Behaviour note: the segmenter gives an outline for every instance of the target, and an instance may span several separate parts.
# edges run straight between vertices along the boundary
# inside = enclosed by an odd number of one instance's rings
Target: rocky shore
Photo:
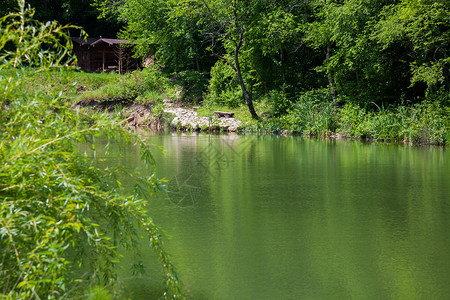
[[[86,102],[81,101],[76,104],[83,107],[88,107],[94,110],[114,112],[117,105],[123,107],[121,112],[129,127],[135,127],[161,129],[165,126],[169,126],[171,129],[183,131],[198,131],[221,132],[236,132],[242,125],[242,121],[236,119],[231,117],[218,117],[214,115],[210,116],[199,116],[194,108],[180,107],[176,106],[171,99],[164,99],[164,114],[157,116],[153,114],[151,106],[135,102],[131,103],[117,103],[113,101],[98,102],[94,101]]]
[[[175,107],[173,103],[170,99],[164,100],[165,108],[165,113],[172,114],[174,117],[169,126],[174,129],[186,131],[190,130],[203,131],[213,131],[236,132],[243,123],[239,120],[234,119],[236,118],[224,117],[219,118],[216,116],[210,116],[204,117],[198,116],[197,112],[194,109],[181,107]]]

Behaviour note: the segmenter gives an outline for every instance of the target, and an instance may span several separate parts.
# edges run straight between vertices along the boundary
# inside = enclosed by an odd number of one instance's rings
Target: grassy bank
[[[225,110],[234,112],[237,118],[243,120],[247,124],[242,130],[248,132],[271,133],[284,133],[301,134],[310,136],[331,137],[339,136],[349,138],[363,139],[375,141],[398,142],[417,144],[447,145],[450,139],[450,125],[449,121],[450,107],[445,103],[431,99],[416,104],[406,103],[396,106],[381,107],[374,103],[370,103],[366,108],[357,104],[349,103],[343,104],[338,107],[335,106],[333,100],[327,91],[322,90],[304,93],[283,113],[278,113],[276,104],[274,105],[273,100],[267,99],[256,103],[256,109],[262,117],[261,120],[253,120],[245,106],[231,108],[215,105],[201,108],[200,113],[209,114],[215,110]]]
[[[73,105],[88,106],[95,106],[98,108],[112,108],[115,113],[119,114],[123,113],[123,109],[128,106],[135,104],[139,104],[151,110],[153,114],[157,116],[164,113],[163,102],[164,98],[178,99],[182,96],[180,87],[173,83],[159,72],[151,68],[147,68],[141,71],[137,71],[123,75],[115,73],[88,73],[69,70],[41,73],[37,73],[32,70],[27,70],[25,79],[20,83],[20,87],[16,89],[18,93],[25,90],[32,94],[43,94],[50,97],[61,97]]]
[[[163,96],[166,92],[170,92],[169,80],[153,70],[146,69],[143,71],[138,71],[122,75],[115,73],[88,73],[70,70],[62,70],[53,72],[37,73],[33,70],[26,71],[26,76],[20,84],[20,88],[16,91],[26,90],[31,93],[38,94],[45,94],[49,96],[57,96],[62,92],[63,97],[73,103],[94,101],[99,102],[114,102],[124,103],[137,101],[141,103],[157,103],[162,102]]]
[[[449,116],[450,108],[438,102],[425,101],[420,103],[385,107],[380,107],[373,103],[365,108],[357,104],[348,103],[339,108],[335,107],[332,101],[324,101],[315,97],[311,97],[311,94],[305,94],[287,113],[279,117],[274,117],[258,122],[251,122],[247,125],[246,130],[260,132],[280,132],[284,131],[306,135],[327,137],[339,135],[343,137],[372,140],[376,141],[401,142],[415,144],[447,145],[450,138]]]
[[[29,72],[24,88],[39,93],[44,92],[51,95],[63,90],[63,97],[74,104],[90,105],[106,103],[114,107],[114,111],[126,118],[131,113],[123,114],[123,108],[131,104],[143,105],[151,110],[154,118],[162,118],[164,114],[164,99],[169,98],[181,105],[188,106],[198,106],[197,112],[201,116],[213,116],[215,110],[235,112],[235,117],[247,124],[240,130],[246,132],[273,133],[288,133],[327,137],[334,136],[392,142],[401,142],[415,144],[424,144],[447,145],[450,138],[449,120],[450,108],[446,102],[433,99],[414,104],[407,102],[397,106],[381,107],[374,103],[370,103],[365,107],[349,102],[336,107],[328,91],[322,90],[307,92],[287,104],[286,98],[268,97],[256,102],[256,108],[262,119],[257,121],[252,119],[246,106],[230,107],[199,101],[192,101],[202,95],[195,88],[196,81],[183,77],[170,79],[154,68],[148,68],[143,70],[124,75],[112,73],[102,74],[70,71],[42,75]],[[196,92],[186,92],[188,89]]]

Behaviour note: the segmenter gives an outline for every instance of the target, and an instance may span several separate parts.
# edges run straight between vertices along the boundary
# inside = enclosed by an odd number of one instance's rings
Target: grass
[[[25,90],[35,94],[42,94],[56,96],[62,91],[65,98],[73,102],[84,101],[95,101],[99,102],[106,101],[137,101],[141,103],[161,102],[167,93],[177,94],[176,88],[171,84],[169,80],[155,70],[148,68],[142,71],[137,71],[123,75],[115,73],[88,73],[76,71],[59,71],[43,73],[37,73],[33,70],[27,71],[23,81],[18,87],[18,91]],[[0,76],[6,75],[4,71]]]
[[[94,92],[104,86],[118,81],[121,75],[114,73],[87,73],[75,71],[64,70],[49,72],[35,72],[35,70],[26,70],[25,75],[19,85],[16,85],[13,94],[20,95],[24,91],[34,95],[44,95],[52,97],[59,97],[62,90],[62,96],[70,101],[76,102],[79,96],[87,92]],[[0,76],[8,76],[7,71],[3,70],[0,74]]]
[[[444,145],[448,143],[450,137],[449,118],[450,109],[437,102],[425,101],[414,105],[406,106],[407,105],[394,106],[387,108],[378,108],[378,111],[370,111],[353,104],[346,104],[340,111],[339,126],[338,131],[346,136],[386,141],[399,141],[417,144],[433,144]]]
[[[109,82],[95,89],[86,91],[79,97],[80,101],[85,102],[95,101],[98,102],[110,101],[119,102],[138,102],[144,104],[151,104],[155,105],[162,102],[167,93],[173,93],[174,88],[170,81],[159,72],[154,69],[149,67],[141,71],[140,70],[120,76],[115,81]]]

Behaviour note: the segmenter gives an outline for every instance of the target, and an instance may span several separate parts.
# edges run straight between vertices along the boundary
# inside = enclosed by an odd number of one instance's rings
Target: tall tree
[[[391,1],[371,0],[367,1],[357,0],[335,1],[325,1],[319,0],[314,2],[316,19],[309,24],[309,34],[307,38],[309,44],[318,51],[322,51],[324,59],[321,69],[328,74],[330,89],[340,93],[343,98],[367,104],[371,101],[385,102],[400,98],[404,86],[403,77],[404,70],[397,67],[392,59],[393,53],[384,52],[379,44],[372,39],[373,25],[384,6]]]
[[[405,69],[409,69],[409,73],[408,77],[412,86],[422,83],[426,84],[429,93],[442,88],[448,93],[450,90],[450,6],[447,0],[426,1],[412,0],[407,0],[391,6],[386,6],[380,14],[380,18],[375,27],[373,38],[382,45],[384,51],[388,51],[394,48],[402,47],[407,55],[401,57],[397,56],[396,59],[403,65]]]
[[[406,99],[422,99],[426,91],[449,90],[449,17],[448,0],[427,1],[411,0],[316,0],[309,1],[295,0],[171,0],[96,0],[107,4],[111,11],[117,12],[123,22],[127,24],[122,36],[136,41],[135,46],[139,55],[144,57],[149,53],[156,51],[156,57],[173,72],[191,68],[211,73],[209,99],[218,98],[220,103],[224,95],[242,95],[252,117],[258,118],[252,103],[261,96],[266,97],[273,91],[281,91],[291,99],[299,93],[327,86],[335,100],[351,101],[366,105],[372,102],[381,103],[393,103]],[[228,89],[225,94],[220,89]]]
[[[221,0],[209,1],[203,0],[197,3],[201,9],[199,11],[206,19],[206,25],[203,30],[210,42],[210,48],[212,55],[222,60],[234,70],[238,83],[242,91],[243,96],[252,118],[257,119],[259,118],[254,108],[253,100],[247,88],[243,78],[240,60],[241,51],[245,40],[244,36],[246,28],[245,25],[245,19],[247,12],[251,11],[251,7],[245,5],[246,1],[228,0]],[[229,56],[220,53],[216,50],[218,41],[225,47],[226,51]]]
[[[247,106],[253,118],[258,118],[253,105],[253,87],[252,82],[258,82],[264,87],[265,93],[268,93],[275,80],[279,82],[281,77],[282,82],[278,84],[277,89],[285,84],[289,75],[289,69],[287,56],[299,50],[301,31],[299,24],[303,23],[304,10],[298,9],[305,7],[304,2],[295,0],[278,1],[268,0],[247,1],[231,0],[206,0],[198,1],[188,0],[184,2],[183,12],[195,9],[199,17],[202,32],[205,37],[212,55],[227,64],[233,71]],[[278,69],[281,76],[276,77],[274,69]],[[295,64],[294,60],[290,60]]]
[[[211,63],[207,53],[202,45],[203,39],[197,27],[197,21],[193,14],[179,14],[177,9],[178,1],[152,0],[124,0],[122,4],[118,5],[116,0],[109,0],[108,5],[104,4],[103,9],[107,15],[117,14],[118,18],[126,24],[120,35],[121,37],[134,40],[135,42],[134,47],[137,55],[144,58],[150,55],[155,55],[161,65],[165,65],[169,71],[179,71],[189,69],[194,69],[198,71],[202,71],[209,70]]]

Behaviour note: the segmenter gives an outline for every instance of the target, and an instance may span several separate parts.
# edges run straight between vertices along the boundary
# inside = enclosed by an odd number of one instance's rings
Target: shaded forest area
[[[27,0],[25,3],[35,9],[35,13],[34,18],[43,22],[55,20],[62,24],[69,24],[80,26],[92,37],[97,37],[101,36],[106,37],[114,37],[124,24],[115,19],[109,19],[99,18],[99,11],[93,0]],[[17,10],[17,0],[2,0],[0,4],[0,16],[3,16],[10,12]],[[69,33],[73,36],[77,36],[81,33],[74,29]]]

